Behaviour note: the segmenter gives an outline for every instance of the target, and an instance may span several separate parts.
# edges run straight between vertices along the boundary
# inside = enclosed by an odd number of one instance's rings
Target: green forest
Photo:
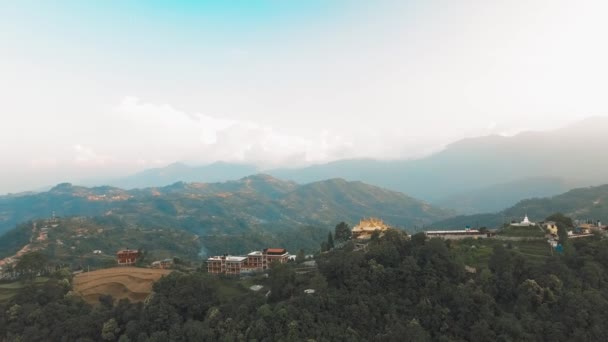
[[[565,241],[564,253],[546,257],[542,263],[532,262],[511,245],[495,244],[485,264],[472,271],[462,260],[462,248],[453,242],[426,238],[424,234],[408,235],[393,229],[382,237],[374,236],[365,249],[354,251],[354,243],[348,242],[316,257],[317,269],[311,273],[302,272],[297,262],[272,266],[268,277],[260,276],[247,279],[217,277],[205,273],[204,268],[188,273],[175,271],[155,284],[153,294],[142,304],[102,297],[99,305],[91,306],[83,302],[71,289],[71,274],[61,269],[49,273],[47,282],[29,280],[12,298],[2,303],[0,309],[0,335],[7,341],[323,341],[602,341],[608,338],[608,242],[599,236]],[[250,291],[249,284],[262,284],[265,289],[257,292]],[[305,289],[315,289],[314,294],[304,293]]]

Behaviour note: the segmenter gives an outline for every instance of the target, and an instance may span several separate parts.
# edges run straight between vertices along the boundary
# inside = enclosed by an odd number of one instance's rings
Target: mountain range
[[[340,179],[333,179],[302,185],[289,181],[283,181],[268,175],[259,174],[234,181],[219,183],[192,183],[178,182],[168,186],[129,190],[108,186],[88,188],[67,183],[59,184],[47,192],[0,197],[0,234],[24,221],[50,216],[53,212],[59,216],[101,216],[119,219],[133,225],[150,228],[170,227],[184,229],[197,234],[236,234],[254,230],[271,231],[306,225],[321,225],[329,228],[341,221],[356,223],[360,218],[368,216],[380,216],[393,226],[410,227],[425,224],[452,216],[452,212],[440,209],[401,193],[354,181],[350,182]]]
[[[390,161],[369,159],[342,160],[300,168],[264,170],[266,174],[303,184],[335,178],[341,178],[351,181],[359,181],[405,193],[433,204],[463,213],[497,212],[519,200],[532,197],[552,196],[576,187],[608,183],[608,160],[602,157],[608,142],[608,117],[593,117],[560,129],[540,132],[525,132],[509,137],[495,135],[461,140],[447,146],[444,150],[424,158],[412,160],[394,160]],[[178,181],[197,182],[216,182],[244,177],[259,171],[255,166],[217,162],[206,166],[193,166],[177,163],[164,168],[153,169],[128,177],[107,182],[112,185],[129,189],[133,188],[168,185]]]

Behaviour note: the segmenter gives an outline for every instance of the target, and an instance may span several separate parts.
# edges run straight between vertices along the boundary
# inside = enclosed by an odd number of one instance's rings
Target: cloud
[[[138,97],[128,96],[114,110],[115,118],[119,121],[118,125],[131,131],[128,147],[131,148],[136,145],[142,151],[139,160],[162,159],[189,161],[197,163],[218,161],[216,160],[252,163],[261,166],[299,165],[330,160],[352,150],[354,144],[323,129],[313,137],[307,137],[285,134],[272,127],[254,122],[221,117],[199,113],[188,113],[177,109],[167,104],[155,104],[142,101]],[[81,153],[88,157],[87,151],[83,149]]]
[[[111,157],[98,154],[91,147],[80,145],[82,144],[77,144],[73,146],[74,153],[75,151],[74,161],[77,165],[84,166],[96,166],[103,165],[112,161]]]

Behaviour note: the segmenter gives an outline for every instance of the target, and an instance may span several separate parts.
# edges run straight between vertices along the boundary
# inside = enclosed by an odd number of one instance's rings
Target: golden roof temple
[[[373,233],[377,231],[381,234],[391,228],[380,219],[378,218],[369,217],[371,218],[364,218],[360,220],[359,224],[352,228],[352,232],[353,238],[360,239],[369,239]]]

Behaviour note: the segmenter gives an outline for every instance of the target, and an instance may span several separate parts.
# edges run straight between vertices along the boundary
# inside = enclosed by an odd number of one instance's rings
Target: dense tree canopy
[[[410,239],[403,232],[391,231],[369,243],[366,250],[354,250],[353,241],[316,257],[318,270],[307,273],[296,264],[273,265],[268,278],[254,278],[265,286],[265,290],[254,292],[243,286],[249,280],[215,277],[201,272],[183,273],[175,272],[155,283],[153,295],[144,303],[134,304],[124,300],[116,302],[104,297],[102,304],[92,307],[86,304],[65,285],[65,273],[57,272],[46,284],[25,286],[18,295],[0,306],[0,333],[6,340],[43,341],[51,340],[68,341],[370,341],[603,341],[608,339],[608,243],[599,236],[572,240],[573,253],[553,256],[542,262],[532,262],[515,250],[498,244],[487,261],[487,266],[474,273],[467,272],[451,242],[417,235]],[[305,289],[314,289],[315,293],[304,293]]]

